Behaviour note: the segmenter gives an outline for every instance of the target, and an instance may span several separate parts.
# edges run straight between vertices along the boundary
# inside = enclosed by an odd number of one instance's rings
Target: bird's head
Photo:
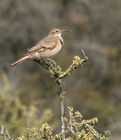
[[[68,32],[68,30],[62,30],[58,28],[52,28],[49,33],[49,35],[60,36],[62,35],[62,32]]]

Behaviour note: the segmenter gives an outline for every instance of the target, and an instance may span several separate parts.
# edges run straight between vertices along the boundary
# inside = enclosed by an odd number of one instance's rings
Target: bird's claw
[[[56,68],[57,65],[55,61],[49,58],[46,58],[46,59],[49,63],[54,65]]]

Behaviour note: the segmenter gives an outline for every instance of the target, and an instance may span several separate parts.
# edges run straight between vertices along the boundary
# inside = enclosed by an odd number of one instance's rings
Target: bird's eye
[[[56,31],[57,33],[59,32],[57,31]]]

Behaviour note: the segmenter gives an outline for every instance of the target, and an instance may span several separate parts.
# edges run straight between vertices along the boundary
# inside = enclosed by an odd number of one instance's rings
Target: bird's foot
[[[53,60],[49,58],[46,58],[46,59],[49,63],[55,65],[53,66],[57,66],[56,62]]]

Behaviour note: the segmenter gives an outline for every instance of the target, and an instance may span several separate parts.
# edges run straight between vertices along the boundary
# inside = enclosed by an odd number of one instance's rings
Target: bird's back
[[[36,44],[36,45],[29,49],[26,55],[28,55],[36,52],[37,51],[42,52],[48,49],[52,49],[56,47],[57,43],[59,42],[59,38],[54,36],[48,36],[46,37]]]

